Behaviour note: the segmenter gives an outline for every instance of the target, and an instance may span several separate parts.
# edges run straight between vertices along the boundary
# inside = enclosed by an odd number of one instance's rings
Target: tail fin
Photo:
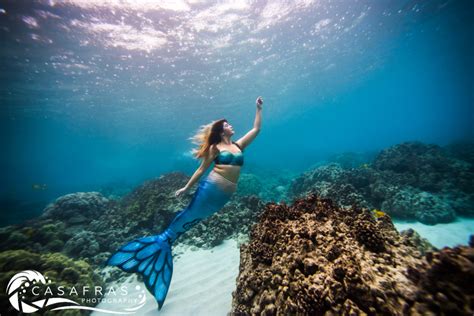
[[[143,275],[145,284],[150,293],[154,296],[158,303],[158,311],[162,308],[170,285],[173,269],[171,246],[164,234],[146,237],[131,241],[123,246],[107,260],[107,265],[117,266],[125,272],[135,272]]]

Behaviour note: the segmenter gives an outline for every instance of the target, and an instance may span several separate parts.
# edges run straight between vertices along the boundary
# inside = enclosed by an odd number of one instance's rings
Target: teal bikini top
[[[214,160],[215,164],[231,165],[235,165],[242,166],[244,161],[243,153],[241,148],[237,143],[233,142],[233,143],[242,151],[237,153],[233,153],[227,150],[219,151],[219,153]]]

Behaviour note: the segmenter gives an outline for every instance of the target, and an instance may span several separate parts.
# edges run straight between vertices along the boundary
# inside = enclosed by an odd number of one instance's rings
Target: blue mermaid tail
[[[134,272],[142,274],[144,278],[146,287],[156,299],[160,310],[166,297],[171,280],[173,269],[171,250],[171,245],[163,238],[163,234],[154,236],[144,237],[130,242],[121,247],[117,252],[108,259],[107,265],[117,266],[123,270],[130,273]]]
[[[201,220],[211,215],[219,210],[228,202],[236,188],[234,184],[216,173],[211,172],[208,176],[199,182],[199,185],[189,205],[183,210],[178,213],[165,231],[158,235],[139,238],[125,244],[107,260],[107,265],[116,266],[126,272],[142,274],[146,287],[155,298],[158,304],[158,311],[162,308],[170,285],[173,271],[173,265],[171,247],[175,240],[181,235]]]

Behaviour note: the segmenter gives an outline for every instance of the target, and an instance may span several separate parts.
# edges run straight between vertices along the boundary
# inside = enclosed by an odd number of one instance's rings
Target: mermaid
[[[138,273],[143,276],[146,287],[155,298],[158,304],[158,311],[162,308],[171,282],[173,266],[171,247],[175,240],[199,221],[213,214],[222,208],[230,199],[237,188],[237,183],[244,160],[243,151],[258,135],[261,125],[261,112],[264,100],[259,96],[256,101],[257,108],[253,128],[235,142],[230,140],[234,132],[232,125],[225,119],[221,119],[202,126],[199,131],[191,140],[200,146],[192,151],[195,157],[202,160],[201,164],[184,187],[177,190],[174,196],[179,197],[190,190],[193,185],[198,181],[198,186],[188,206],[184,209],[178,212],[167,228],[161,234],[135,239],[125,244],[107,260],[107,265],[117,266],[124,271]],[[213,161],[215,166],[208,175],[199,181]]]

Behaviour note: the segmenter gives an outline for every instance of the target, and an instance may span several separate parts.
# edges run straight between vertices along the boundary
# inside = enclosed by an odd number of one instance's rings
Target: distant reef
[[[474,299],[474,239],[472,235],[470,245],[436,251],[412,230],[399,234],[387,214],[380,213],[376,216],[367,209],[337,206],[332,200],[310,195],[296,201],[291,205],[268,203],[251,233],[249,243],[240,246],[241,257],[236,289],[233,293],[232,315],[472,315]]]
[[[356,169],[354,163],[350,163],[351,156],[342,157],[338,160],[305,172],[292,181],[287,194],[291,200],[305,196],[309,193],[315,193],[322,197],[330,198],[342,206],[356,205],[362,207],[381,210],[389,214],[395,219],[416,220],[429,225],[454,221],[457,215],[464,216],[474,216],[474,143],[456,144],[444,147],[416,142],[407,142],[382,150],[372,161],[360,164]],[[359,159],[356,155],[353,159]]]
[[[147,181],[119,200],[108,199],[98,192],[81,192],[69,194],[60,197],[46,207],[40,217],[29,220],[19,225],[13,225],[0,228],[0,251],[23,250],[38,254],[59,252],[75,260],[83,260],[95,267],[97,273],[101,273],[102,266],[111,253],[125,242],[135,238],[156,234],[164,230],[174,217],[176,212],[181,211],[190,201],[193,195],[189,194],[182,199],[176,199],[174,192],[185,185],[189,177],[181,173],[169,173],[158,178]],[[179,237],[175,245],[181,244],[184,248],[211,248],[229,238],[245,238],[265,204],[254,195],[234,195],[229,203],[220,211],[197,224],[185,234]],[[109,278],[114,279],[124,274],[117,269]],[[179,255],[179,251],[173,254]]]

